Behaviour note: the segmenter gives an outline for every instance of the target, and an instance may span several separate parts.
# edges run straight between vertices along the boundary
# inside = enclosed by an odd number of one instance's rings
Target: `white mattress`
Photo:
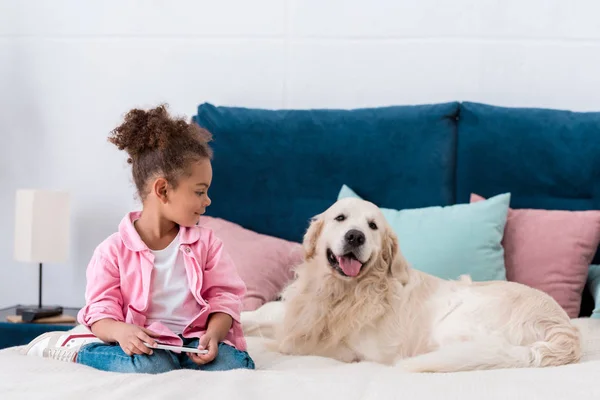
[[[0,399],[26,398],[57,399],[189,399],[197,398],[218,400],[225,399],[344,399],[444,399],[479,400],[508,399],[513,396],[519,399],[600,399],[600,320],[580,319],[575,322],[581,326],[584,336],[584,358],[580,364],[553,368],[483,371],[443,374],[407,374],[390,367],[369,363],[342,364],[333,360],[316,357],[294,357],[279,355],[265,349],[266,340],[256,336],[248,336],[249,351],[258,369],[220,372],[175,371],[159,375],[124,374],[104,372],[80,365],[20,355],[18,347],[0,351]],[[256,331],[249,329],[251,335]]]

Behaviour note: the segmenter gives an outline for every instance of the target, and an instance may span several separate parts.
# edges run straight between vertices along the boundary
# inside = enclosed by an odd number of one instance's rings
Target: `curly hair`
[[[178,179],[185,174],[190,173],[189,168],[191,163],[205,159],[212,159],[212,150],[208,144],[212,139],[210,132],[193,123],[188,123],[182,118],[170,116],[167,110],[167,105],[162,104],[150,110],[132,109],[124,116],[124,122],[112,131],[108,140],[117,146],[119,150],[125,150],[129,154],[128,163],[132,165],[133,178],[140,198],[144,200],[147,195],[147,183],[150,178],[162,175],[173,188],[177,187]]]

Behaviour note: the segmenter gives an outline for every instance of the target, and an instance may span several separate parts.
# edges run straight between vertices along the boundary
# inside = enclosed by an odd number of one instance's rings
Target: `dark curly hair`
[[[167,110],[167,105],[162,104],[155,108],[149,110],[133,109],[126,114],[123,123],[112,131],[108,139],[112,143],[129,154],[128,163],[132,164],[132,172],[134,181],[141,199],[145,199],[147,195],[147,181],[152,178],[161,174],[173,188],[177,187],[178,179],[184,174],[190,173],[189,167],[192,162],[199,161],[203,159],[212,159],[212,150],[208,144],[212,139],[210,132],[193,123],[188,123],[182,118],[170,116]]]

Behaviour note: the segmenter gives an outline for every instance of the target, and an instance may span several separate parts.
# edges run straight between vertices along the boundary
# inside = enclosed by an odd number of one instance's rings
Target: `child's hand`
[[[149,355],[153,354],[152,349],[143,344],[145,342],[152,346],[156,344],[154,337],[158,337],[159,335],[147,329],[132,324],[122,323],[118,327],[114,334],[115,338],[125,353],[130,356],[136,354],[145,354]]]
[[[207,354],[202,354],[188,353],[188,355],[195,364],[201,365],[206,364],[214,360],[218,353],[218,347],[219,341],[217,335],[208,332],[202,336],[199,341],[199,349],[209,350]]]

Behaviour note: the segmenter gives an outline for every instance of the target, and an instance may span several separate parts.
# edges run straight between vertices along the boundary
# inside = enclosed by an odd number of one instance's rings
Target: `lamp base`
[[[22,317],[23,322],[31,322],[37,319],[50,317],[60,315],[63,313],[63,306],[44,306],[40,307],[36,305],[27,306],[25,305],[18,305],[16,308],[16,314]]]

